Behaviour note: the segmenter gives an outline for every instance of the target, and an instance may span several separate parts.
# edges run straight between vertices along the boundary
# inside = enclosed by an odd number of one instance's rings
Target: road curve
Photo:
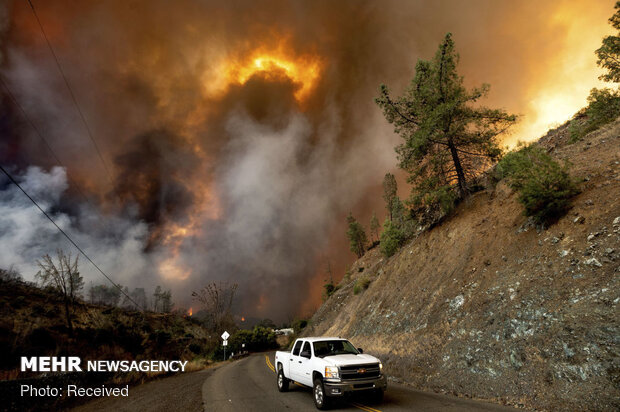
[[[282,394],[277,390],[275,372],[273,368],[274,352],[254,354],[243,359],[199,372],[181,374],[130,388],[129,398],[101,398],[73,409],[77,412],[132,412],[137,411],[164,412],[186,411],[193,412],[205,411],[210,412],[315,411],[311,389],[295,384],[290,385],[290,391]],[[498,405],[415,390],[402,385],[389,383],[383,402],[379,404],[372,403],[369,399],[360,396],[339,400],[331,410],[376,412],[411,411],[483,411],[487,412],[514,411],[514,409]]]
[[[206,378],[202,387],[202,398],[205,411],[210,412],[265,411],[316,411],[312,397],[311,389],[297,385],[291,385],[289,392],[281,393],[277,390],[274,366],[274,353],[253,354],[247,358],[226,365],[217,369]],[[381,404],[373,404],[366,397],[356,396],[349,399],[343,399],[335,404],[332,410],[341,410],[374,412],[419,411],[486,411],[491,412],[514,411],[513,408],[471,400],[414,390],[405,386],[390,383]]]

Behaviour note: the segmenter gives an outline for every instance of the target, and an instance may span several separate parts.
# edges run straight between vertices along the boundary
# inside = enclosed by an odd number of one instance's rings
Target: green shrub
[[[400,247],[405,239],[405,235],[393,222],[388,219],[386,219],[384,223],[384,229],[381,234],[380,247],[381,252],[387,257],[393,256]]]
[[[151,333],[149,339],[153,342],[154,342],[158,345],[162,346],[168,344],[172,338],[172,335],[167,331],[158,329]],[[121,329],[123,328],[119,328],[119,332]],[[123,334],[122,332],[121,335]]]
[[[202,346],[199,344],[195,343],[191,343],[189,346],[189,350],[194,353],[196,354],[200,354],[202,351]]]
[[[260,326],[255,326],[253,330],[239,330],[233,333],[229,340],[229,346],[228,351],[237,353],[243,350],[254,351],[260,351],[273,349],[278,347],[275,334],[271,328]]]
[[[26,300],[25,296],[18,296],[11,302],[11,306],[16,309],[19,309],[25,306],[26,304]]]
[[[325,292],[323,296],[324,301],[333,295],[340,287],[341,286],[334,285],[333,281],[328,281],[322,286],[324,286]]]
[[[308,320],[304,319],[295,319],[291,325],[291,326],[294,330],[294,334],[299,334],[302,330],[308,326]]]
[[[620,93],[616,90],[612,90],[608,88],[600,89],[591,89],[588,99],[588,105],[585,111],[586,119],[573,119],[569,125],[570,141],[572,143],[581,139],[590,132],[599,128],[604,125],[613,121],[620,115]]]
[[[365,277],[358,279],[355,284],[353,291],[355,295],[359,294],[361,291],[366,290],[369,286],[372,280],[366,277]]]
[[[532,144],[527,146],[522,146],[519,150],[508,153],[498,164],[495,172],[498,179],[507,178],[510,186],[519,192],[519,200],[525,208],[524,212],[525,216],[532,216],[538,225],[552,222],[563,215],[570,206],[570,199],[579,192],[574,179],[568,174],[568,164],[560,165],[538,145]]]
[[[343,278],[343,282],[344,282],[348,283],[351,279],[351,271],[349,270],[347,270]]]

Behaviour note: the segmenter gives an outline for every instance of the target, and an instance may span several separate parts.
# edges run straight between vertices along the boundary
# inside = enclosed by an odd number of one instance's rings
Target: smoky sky
[[[445,32],[452,32],[461,58],[459,68],[467,85],[492,84],[488,103],[523,115],[522,123],[538,121],[532,108],[543,88],[575,87],[574,70],[586,71],[596,44],[571,42],[573,33],[585,27],[600,38],[614,3],[567,2],[427,1],[318,1],[296,2],[272,1],[61,1],[33,3],[108,167],[108,173],[98,157],[27,2],[9,1],[0,6],[0,61],[2,78],[67,169],[60,167],[5,90],[0,90],[0,162],[36,191],[50,212],[78,239],[106,272],[123,285],[152,288],[159,283],[171,288],[178,306],[191,306],[190,292],[212,281],[226,280],[239,283],[236,313],[282,320],[311,310],[319,303],[328,260],[338,281],[353,258],[344,236],[346,215],[351,211],[366,225],[373,210],[384,217],[379,187],[384,173],[396,169],[394,146],[399,142],[373,101],[382,82],[398,93],[406,86],[418,58],[430,59]],[[36,257],[68,245],[48,228],[31,207],[3,180],[0,201],[4,222],[0,229],[1,266],[16,265],[28,279],[33,277]],[[224,70],[256,54],[284,56],[299,67],[316,64],[318,74],[301,99],[304,83],[281,67],[255,71],[241,81],[223,80]],[[81,267],[89,282],[102,282],[84,261]],[[571,71],[566,68],[566,56],[578,56]],[[23,225],[14,225],[8,214],[20,215]]]

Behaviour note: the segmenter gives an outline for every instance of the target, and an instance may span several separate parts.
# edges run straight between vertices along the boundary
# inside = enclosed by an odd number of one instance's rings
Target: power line
[[[54,49],[45,31],[34,6],[31,0],[27,0],[32,10],[34,17],[35,17],[42,34],[55,61],[58,69],[68,90],[73,102],[86,129],[88,135],[100,159],[110,181],[112,181],[110,172],[98,146],[91,130],[75,95],[70,85]]]
[[[83,249],[79,247],[67,233],[61,228],[57,224],[46,211],[42,209],[39,205],[5,169],[0,164],[0,170],[8,177],[10,181],[18,187],[24,194],[47,218],[69,241],[100,273],[130,301],[138,308],[140,308],[144,311],[147,310],[135,301],[101,269],[84,251]]]
[[[20,111],[22,115],[32,128],[40,139],[45,143],[45,145],[56,161],[60,165],[66,169],[68,173],[68,168],[59,158],[47,140],[42,134],[38,128],[27,114],[23,107],[16,98],[8,86],[8,85],[3,79],[0,75],[0,82],[6,91],[8,95],[15,105]],[[90,203],[90,200],[72,178],[68,174],[68,178],[70,182],[76,189],[86,202]]]

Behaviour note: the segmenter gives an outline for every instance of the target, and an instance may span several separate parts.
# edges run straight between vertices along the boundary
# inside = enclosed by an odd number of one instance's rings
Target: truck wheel
[[[380,404],[383,400],[384,394],[384,390],[382,389],[376,389],[374,393],[373,394],[373,401],[378,404],[379,402]]]
[[[289,388],[289,384],[290,380],[285,377],[281,365],[278,370],[277,377],[277,382],[278,390],[281,392],[287,392]]]
[[[313,395],[315,406],[320,410],[324,410],[328,409],[329,405],[329,399],[326,395],[323,383],[321,379],[316,378],[313,383]]]

